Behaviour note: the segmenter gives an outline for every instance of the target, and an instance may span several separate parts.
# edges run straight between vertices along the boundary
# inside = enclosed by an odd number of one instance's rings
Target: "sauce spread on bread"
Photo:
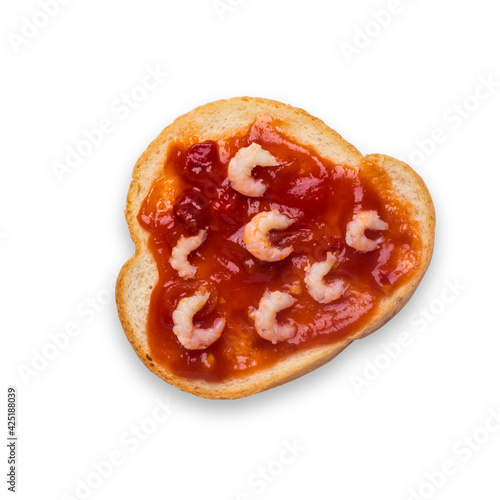
[[[289,355],[317,345],[323,345],[347,338],[370,322],[381,300],[409,281],[420,261],[421,245],[417,224],[411,217],[411,205],[396,197],[387,174],[376,165],[366,163],[358,170],[336,164],[288,138],[280,129],[279,119],[260,118],[242,135],[210,141],[194,137],[187,143],[178,143],[170,147],[162,176],[154,182],[138,214],[139,224],[150,233],[148,245],[158,267],[159,279],[151,295],[147,327],[150,352],[156,361],[180,376],[221,381],[269,367]],[[285,229],[268,232],[269,242],[278,249],[293,248],[279,261],[261,261],[244,241],[245,227],[261,213],[278,213],[292,222]],[[192,350],[184,347],[174,332],[174,314],[181,301],[199,293],[204,294],[192,321],[197,328],[209,330],[218,322],[223,328],[206,348]],[[238,152],[252,145],[258,154],[268,153],[277,160],[248,170],[259,190],[259,196],[242,194],[228,178],[229,164]],[[286,309],[276,311],[276,322],[289,325],[288,335],[279,339],[261,336],[257,331],[255,317],[264,296],[272,297],[275,291],[290,296]],[[346,243],[346,233],[356,220],[356,215],[371,215],[383,230],[366,230],[364,236],[377,244],[369,251],[361,251]],[[311,265],[323,261],[330,263],[323,278],[325,284],[336,282],[339,286],[333,300],[311,295]],[[179,242],[192,247],[192,251],[181,252]],[[182,263],[188,266],[182,275]],[[171,253],[177,246],[175,260]]]

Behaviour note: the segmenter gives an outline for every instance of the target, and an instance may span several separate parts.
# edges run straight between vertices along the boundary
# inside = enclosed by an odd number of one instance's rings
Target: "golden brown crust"
[[[354,340],[367,336],[391,319],[407,302],[419,284],[431,260],[434,241],[435,213],[431,197],[423,181],[407,164],[385,155],[368,155],[364,157],[351,145],[319,119],[300,109],[275,101],[260,98],[240,97],[206,104],[178,118],[155,139],[139,159],[134,167],[133,178],[127,198],[126,216],[131,236],[135,245],[135,254],[123,267],[117,280],[116,297],[118,312],[124,330],[132,346],[142,361],[150,370],[169,383],[183,390],[205,398],[220,399],[230,399],[244,397],[283,384],[311,371],[331,360]],[[375,165],[386,171],[392,182],[395,196],[408,200],[413,211],[412,216],[418,224],[423,247],[421,262],[412,280],[380,304],[377,314],[369,324],[348,339],[330,345],[315,347],[292,355],[273,366],[250,375],[222,382],[213,382],[179,377],[154,361],[149,354],[146,331],[146,322],[150,295],[158,277],[155,263],[147,248],[148,233],[140,227],[136,217],[142,202],[148,193],[152,182],[162,175],[168,147],[172,141],[191,139],[195,141],[216,140],[244,132],[259,115],[269,115],[279,119],[279,126],[287,136],[301,144],[313,147],[319,155],[336,163],[359,169],[369,169]]]

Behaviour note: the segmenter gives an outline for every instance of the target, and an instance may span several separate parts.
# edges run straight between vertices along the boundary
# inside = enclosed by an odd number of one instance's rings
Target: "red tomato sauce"
[[[155,181],[138,214],[139,223],[150,233],[148,245],[158,267],[159,279],[152,292],[147,323],[148,342],[153,358],[174,373],[185,377],[219,381],[244,375],[271,366],[288,355],[318,345],[323,345],[347,338],[368,323],[376,312],[380,299],[391,294],[410,279],[420,259],[421,242],[408,205],[395,197],[387,176],[373,165],[369,170],[370,176],[320,157],[313,149],[294,143],[269,121],[257,120],[244,135],[217,141],[173,145],[168,152],[163,175]],[[210,292],[210,298],[205,306],[194,318],[194,323],[203,328],[210,327],[215,319],[224,316],[227,323],[220,339],[204,350],[187,350],[179,342],[173,332],[172,314],[181,298],[194,294],[200,287]],[[293,245],[295,252],[280,262],[263,262],[251,255],[241,243],[244,226],[258,213],[273,209],[297,221],[286,230],[270,233],[274,244],[282,247]],[[268,189],[262,198],[249,198],[233,190],[227,178],[227,169],[230,160],[240,148],[248,146],[255,141],[275,156],[279,163],[276,167],[256,167],[251,175],[264,181]],[[297,331],[293,338],[274,345],[258,335],[249,314],[267,290],[288,292],[298,300],[293,306],[278,313],[277,320],[295,324]],[[338,265],[325,277],[326,281],[343,278],[348,287],[341,298],[328,304],[320,304],[311,298],[304,284],[305,266],[325,259],[328,251],[338,253]],[[345,240],[347,224],[359,210],[375,210],[390,229],[383,231],[367,231],[366,236],[373,239],[383,236],[383,241],[375,251],[361,253],[348,246]],[[188,237],[203,229],[208,231],[208,238],[188,259],[197,269],[195,279],[181,279],[168,262],[171,252],[181,235]]]

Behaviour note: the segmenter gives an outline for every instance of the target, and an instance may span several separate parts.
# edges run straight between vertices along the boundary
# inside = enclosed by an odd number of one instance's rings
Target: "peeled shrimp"
[[[306,268],[306,275],[304,280],[308,291],[312,298],[318,302],[324,304],[337,300],[342,294],[344,290],[344,281],[341,279],[334,280],[331,284],[325,284],[323,277],[331,270],[337,259],[335,254],[328,252],[326,260],[321,262],[317,262]]]
[[[207,232],[204,230],[200,230],[197,235],[190,237],[181,236],[173,250],[169,262],[171,264],[172,268],[176,270],[181,278],[193,278],[196,273],[196,267],[190,264],[187,258],[190,253],[198,248],[207,238]]]
[[[279,325],[276,320],[277,313],[282,310],[292,306],[297,300],[290,295],[283,292],[276,291],[274,292],[266,292],[261,299],[259,303],[259,307],[254,315],[256,331],[263,338],[270,341],[274,344],[292,338],[296,332],[296,327],[291,325]]]
[[[376,211],[370,210],[372,211],[363,211],[355,214],[351,222],[347,223],[346,243],[353,248],[363,253],[375,250],[383,240],[382,237],[376,240],[376,241],[368,239],[364,234],[366,229],[377,230],[385,230],[389,228],[388,224],[380,219]]]
[[[250,222],[245,227],[243,234],[243,242],[247,250],[254,256],[263,261],[269,262],[273,262],[285,259],[289,255],[293,252],[293,246],[286,247],[281,249],[274,246],[269,239],[269,232],[272,230],[282,230],[287,228],[296,221],[291,219],[275,210],[267,212],[262,212],[254,216]]]
[[[204,329],[194,327],[193,322],[194,315],[204,307],[209,297],[209,293],[201,293],[197,292],[195,295],[181,299],[172,315],[174,323],[173,331],[179,341],[186,349],[193,350],[205,349],[219,339],[224,328],[226,322],[225,318],[218,318],[213,324],[211,328]]]
[[[231,184],[232,188],[244,195],[251,197],[262,197],[267,188],[261,179],[254,179],[251,174],[253,169],[257,166],[269,167],[278,165],[276,158],[256,143],[252,143],[251,145],[245,148],[241,148],[231,160],[228,169],[228,178]]]

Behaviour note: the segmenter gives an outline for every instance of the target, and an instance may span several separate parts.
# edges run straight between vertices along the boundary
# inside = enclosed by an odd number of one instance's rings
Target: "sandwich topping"
[[[293,246],[280,248],[271,242],[269,233],[273,230],[282,230],[286,229],[296,221],[283,214],[281,214],[276,210],[272,210],[268,212],[261,212],[254,216],[250,222],[245,227],[243,233],[243,243],[248,252],[261,261],[270,262],[281,261],[290,255],[293,251]]]
[[[346,339],[369,323],[381,302],[410,280],[420,261],[421,245],[417,222],[412,219],[410,204],[396,196],[388,176],[376,165],[364,164],[360,170],[335,163],[291,139],[280,129],[280,120],[261,115],[245,133],[208,142],[197,137],[170,146],[162,175],[153,184],[138,214],[139,223],[149,234],[148,245],[158,267],[159,279],[151,295],[147,324],[148,341],[151,355],[172,372],[185,377],[221,381],[271,366],[290,355],[305,349]]]

